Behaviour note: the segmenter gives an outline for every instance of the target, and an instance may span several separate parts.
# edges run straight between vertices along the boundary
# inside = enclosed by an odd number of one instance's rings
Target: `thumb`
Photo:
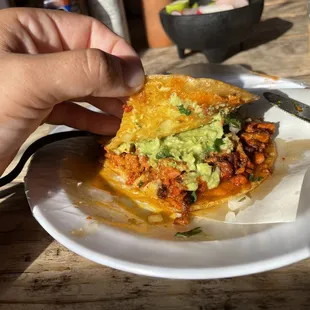
[[[20,68],[25,68],[27,75],[29,88],[34,88],[32,91],[39,97],[45,96],[41,102],[45,102],[49,105],[76,98],[89,96],[102,97],[122,97],[127,96],[137,91],[143,86],[144,78],[144,72],[140,61],[138,57],[132,56],[122,59],[97,49],[84,49],[50,54],[32,55],[23,55],[27,59]]]

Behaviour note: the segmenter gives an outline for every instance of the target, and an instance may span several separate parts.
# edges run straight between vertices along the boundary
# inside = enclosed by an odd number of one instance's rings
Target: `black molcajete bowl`
[[[240,51],[242,48],[242,44],[251,34],[253,25],[259,23],[263,10],[264,4],[264,0],[250,0],[249,6],[227,11],[198,15],[180,15],[182,16],[168,15],[164,8],[159,12],[162,25],[170,39],[176,44],[180,58],[185,58],[184,50],[189,49],[193,51],[199,51],[204,53],[210,62],[221,62],[225,60],[230,50],[237,47]],[[203,4],[207,1],[200,1],[199,4]]]

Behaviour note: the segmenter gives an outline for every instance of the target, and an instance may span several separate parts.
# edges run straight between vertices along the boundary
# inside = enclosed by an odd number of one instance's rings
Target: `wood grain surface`
[[[166,280],[134,275],[119,271],[96,264],[73,253],[62,246],[45,232],[32,216],[25,198],[23,182],[25,171],[8,187],[0,192],[0,309],[44,310],[57,309],[193,309],[201,310],[222,309],[310,309],[310,260],[306,260],[288,267],[260,274],[231,279],[196,281],[186,281]],[[228,59],[225,64],[242,64],[253,70],[283,77],[290,77],[310,82],[310,65],[308,47],[307,9],[305,0],[266,0],[262,23],[256,27],[252,37],[244,45],[246,50]],[[147,50],[140,54],[147,73],[159,73],[188,64],[199,63],[206,63],[205,55],[196,53],[183,60],[178,59],[175,47]],[[50,128],[45,124],[33,134],[21,149],[21,153],[29,143],[46,134]],[[10,167],[18,160],[19,154]]]

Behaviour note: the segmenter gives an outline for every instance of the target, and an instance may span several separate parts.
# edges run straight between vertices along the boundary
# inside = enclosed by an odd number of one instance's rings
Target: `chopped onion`
[[[240,128],[235,127],[231,125],[229,127],[229,131],[235,134],[237,134],[240,130]]]
[[[235,8],[239,8],[250,5],[248,0],[216,0],[216,5],[231,5]]]
[[[171,15],[175,15],[178,16],[182,15],[182,13],[178,11],[173,11],[172,10]]]
[[[234,7],[236,8],[240,8],[246,6],[250,5],[249,4],[249,1],[247,0],[235,0],[234,3]]]
[[[169,218],[174,219],[182,217],[182,214],[181,213],[174,213],[169,216],[171,217]]]
[[[156,214],[148,216],[148,222],[151,223],[158,223],[163,221],[163,219],[162,215],[158,214]]]
[[[199,12],[203,13],[203,14],[219,12],[224,11],[232,10],[235,8],[232,5],[222,4],[218,5],[209,5],[199,6]]]
[[[196,15],[198,11],[198,8],[186,8],[182,11],[183,15]]]

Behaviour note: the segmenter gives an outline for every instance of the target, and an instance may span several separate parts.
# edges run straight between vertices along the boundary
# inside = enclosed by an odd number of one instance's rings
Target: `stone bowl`
[[[260,21],[264,6],[264,0],[249,0],[249,6],[227,11],[196,15],[169,15],[164,8],[160,11],[160,20],[165,31],[172,41],[176,44],[180,59],[185,57],[184,49],[189,49],[193,51],[203,52],[210,62],[218,63],[225,60],[230,50],[237,47],[238,51],[242,50],[242,43],[251,36],[253,27],[256,24]],[[199,4],[205,4],[206,1],[199,1]]]

